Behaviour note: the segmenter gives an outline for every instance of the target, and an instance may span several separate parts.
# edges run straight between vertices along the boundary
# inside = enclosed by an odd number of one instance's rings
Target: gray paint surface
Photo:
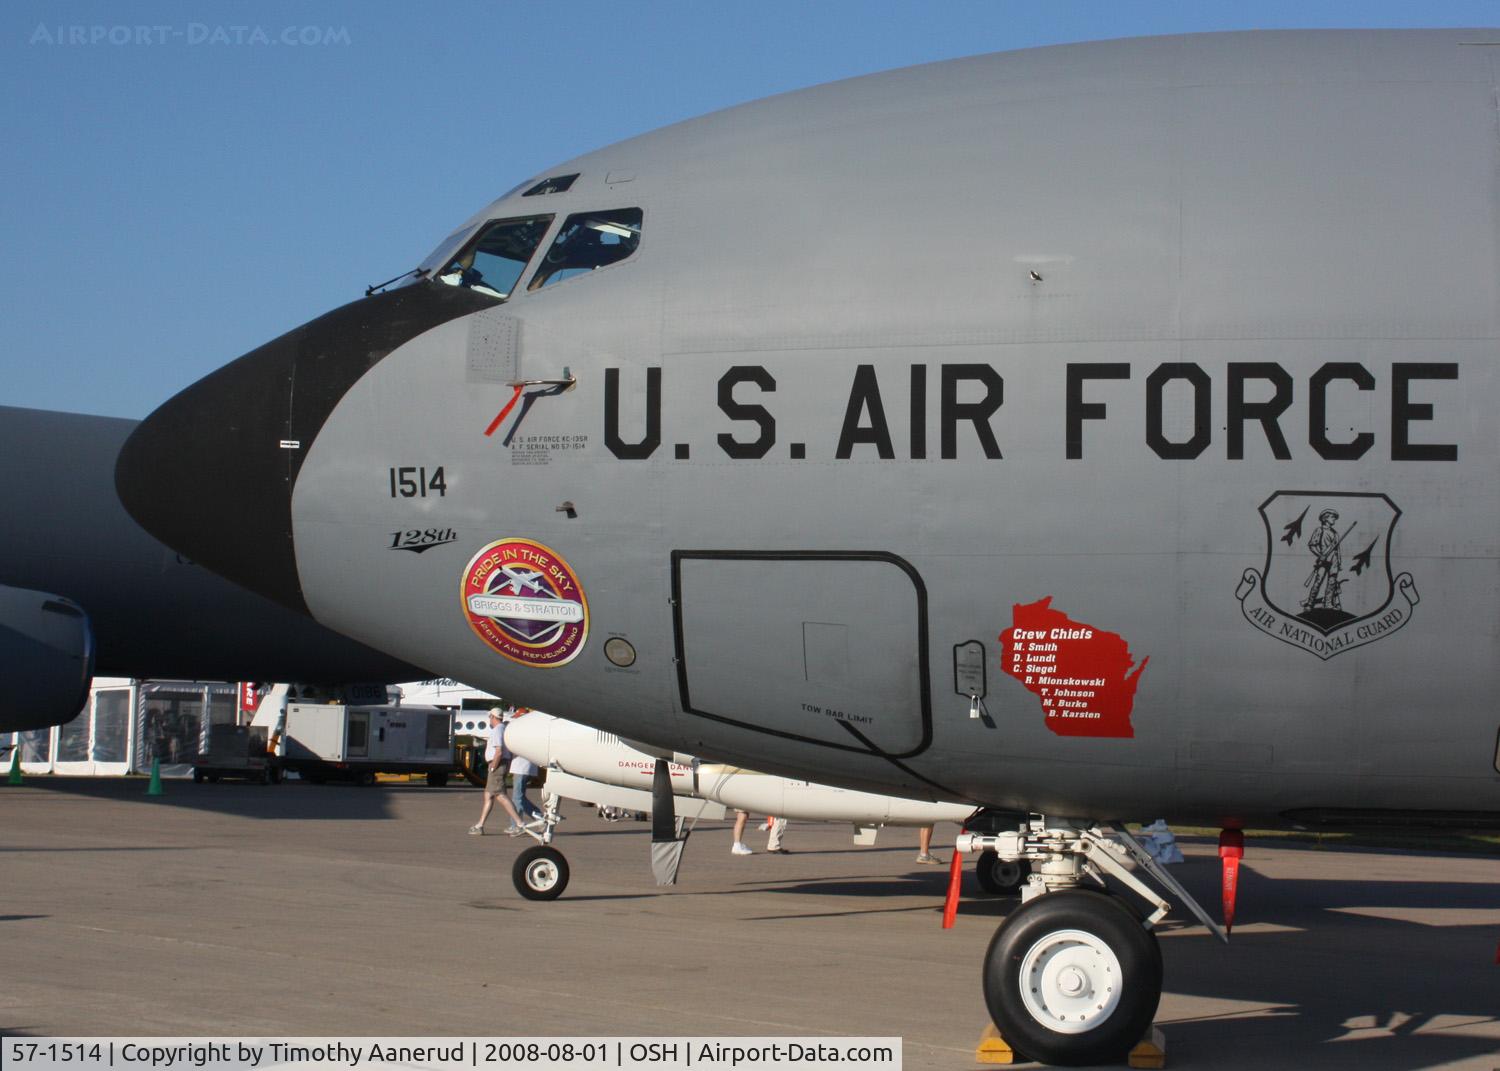
[[[816,87],[676,125],[558,165],[581,176],[566,194],[502,198],[473,219],[641,207],[640,252],[614,266],[509,301],[503,347],[461,319],[423,333],[378,362],[348,392],[307,452],[291,510],[302,591],[317,620],[374,646],[504,695],[652,743],[810,779],[1064,814],[1235,822],[1329,807],[1500,812],[1494,695],[1500,682],[1500,514],[1497,510],[1496,78],[1493,31],[1323,32],[1146,39],[978,57]],[[879,707],[890,690],[866,678],[871,730],[862,753],[770,733],[800,718],[808,667],[783,654],[715,683],[757,711],[755,728],[702,717],[683,707],[678,648],[785,645],[770,629],[865,625],[831,574],[796,585],[786,621],[738,617],[734,590],[715,591],[723,608],[684,639],[671,598],[674,551],[745,553],[876,552],[908,562],[926,590],[931,741],[902,758],[911,711]],[[1381,495],[1401,511],[1365,571],[1351,572],[1371,520],[1344,553],[1345,599],[1372,622],[1396,608],[1377,639],[1324,658],[1281,631],[1296,607],[1254,617],[1246,573],[1283,592],[1285,568],[1311,568],[1310,525],[1278,552],[1283,517],[1259,512],[1279,495],[1317,515],[1331,502]],[[469,629],[458,592],[468,561],[504,537],[539,541],[564,561],[588,594],[590,638],[568,664],[541,669],[505,660]],[[1016,608],[1047,601],[1080,628],[1116,638],[1137,669],[1129,736],[1060,735],[1043,715],[1041,697],[1001,669]],[[512,362],[523,380],[576,379],[571,391],[535,401],[511,446],[482,434],[512,395],[490,370]],[[986,646],[989,719],[973,719],[948,678],[955,644]],[[628,445],[647,437],[650,369],[660,375],[659,446],[627,461],[608,445],[607,382],[618,376],[618,436]],[[393,467],[443,467],[446,492],[402,499],[386,491]],[[391,552],[393,532],[453,529],[456,540],[416,556]],[[1069,368],[1080,370],[1087,419],[1069,434]],[[602,657],[604,637],[627,638],[639,655],[627,670]],[[874,432],[872,382],[889,429],[889,451]],[[1357,459],[1335,456],[1365,433],[1372,443]],[[774,416],[774,442],[746,408]]]

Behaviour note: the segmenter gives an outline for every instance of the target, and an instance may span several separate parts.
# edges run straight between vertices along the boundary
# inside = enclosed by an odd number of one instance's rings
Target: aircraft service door
[[[674,551],[673,586],[680,703],[685,712],[758,730],[844,749],[904,757],[921,753],[930,743],[930,719],[926,592],[917,571],[899,556],[877,553],[714,551]]]
[[[368,711],[347,713],[347,731],[345,756],[347,759],[366,758],[369,754],[370,716]]]

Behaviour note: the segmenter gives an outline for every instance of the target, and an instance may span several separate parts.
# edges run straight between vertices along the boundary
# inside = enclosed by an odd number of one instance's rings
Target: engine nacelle
[[[541,712],[533,711],[507,724],[505,731],[505,747],[541,766],[556,766],[567,773],[609,785],[651,791],[656,756],[636,749],[615,735]],[[668,761],[674,795],[695,795],[696,781],[691,757],[679,756],[689,761]]]
[[[6,667],[0,677],[0,733],[44,728],[68,722],[82,710],[87,700],[94,669],[94,641],[87,614],[70,600],[47,593],[0,585],[0,666]]]

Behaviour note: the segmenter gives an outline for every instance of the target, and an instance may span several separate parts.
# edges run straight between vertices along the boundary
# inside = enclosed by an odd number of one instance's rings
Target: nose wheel
[[[1111,895],[1074,887],[1035,897],[1012,912],[993,938],[984,965],[984,990],[987,1007],[999,1031],[1020,1053],[1050,1064],[1077,1066],[1123,1059],[1149,1029],[1161,996],[1162,962],[1156,938],[1130,909]]]

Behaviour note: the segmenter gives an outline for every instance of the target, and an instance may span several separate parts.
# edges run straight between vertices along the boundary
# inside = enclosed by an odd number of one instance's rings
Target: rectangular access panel
[[[673,553],[673,579],[680,701],[687,712],[749,728],[840,748],[905,757],[924,751],[930,740],[930,715],[926,593],[917,570],[896,555],[874,552],[678,551]]]

